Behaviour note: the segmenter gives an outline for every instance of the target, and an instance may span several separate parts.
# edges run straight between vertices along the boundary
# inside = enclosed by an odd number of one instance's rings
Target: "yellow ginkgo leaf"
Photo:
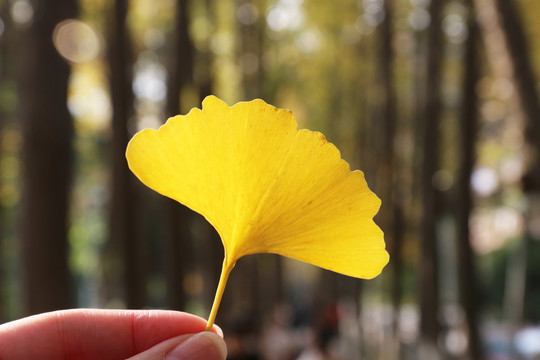
[[[206,217],[219,233],[225,249],[223,268],[208,326],[212,326],[228,276],[237,260],[243,256],[258,253],[275,253],[306,262],[350,276],[369,279],[378,275],[389,260],[380,228],[372,221],[380,206],[380,200],[369,189],[361,171],[351,171],[335,146],[327,141],[321,133],[298,129],[292,113],[272,106],[259,99],[248,102],[241,102],[231,107],[212,95],[203,101],[202,110],[193,108],[188,115],[170,118],[159,130],[146,129],[135,135],[128,145],[127,156],[129,167],[142,182],[152,189],[185,205]]]

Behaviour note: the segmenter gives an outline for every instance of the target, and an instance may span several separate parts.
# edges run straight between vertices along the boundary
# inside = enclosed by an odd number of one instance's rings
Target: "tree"
[[[192,242],[189,229],[194,219],[191,210],[171,199],[165,199],[166,226],[165,239],[165,256],[167,287],[167,303],[170,308],[179,310],[185,307],[186,299],[183,288],[183,281],[187,266],[190,261],[190,249],[188,245]],[[193,84],[193,45],[189,33],[189,20],[190,0],[178,0],[176,6],[176,27],[173,37],[172,53],[168,71],[169,75],[166,110],[167,116],[174,116],[180,113],[182,107],[181,100],[182,90]]]
[[[425,102],[422,115],[423,127],[423,167],[421,177],[421,193],[422,213],[420,259],[419,269],[420,273],[420,306],[421,310],[420,329],[422,344],[427,351],[431,351],[436,348],[439,326],[437,317],[439,301],[438,286],[438,263],[436,237],[436,223],[440,205],[437,193],[432,184],[432,177],[439,167],[438,151],[439,127],[441,115],[441,106],[440,93],[442,62],[441,57],[442,32],[441,27],[441,13],[445,1],[431,1],[428,10],[430,17],[430,24],[428,28],[427,51],[427,70],[425,88]]]
[[[521,109],[525,118],[526,126],[524,134],[530,157],[529,167],[522,180],[525,194],[529,200],[527,208],[524,213],[525,221],[530,222],[533,210],[538,204],[538,196],[540,192],[540,136],[540,102],[537,89],[537,78],[532,64],[529,48],[516,3],[511,0],[495,0],[496,5],[507,48],[512,70],[513,80],[516,86]],[[511,325],[516,326],[521,322],[523,316],[524,302],[526,290],[527,263],[531,250],[531,243],[533,236],[526,226],[525,233],[517,249],[511,265],[510,272],[508,277],[510,289],[508,292],[507,311]]]
[[[381,193],[382,201],[385,205],[381,210],[383,227],[390,230],[385,234],[391,260],[391,294],[393,310],[392,329],[394,336],[398,331],[399,310],[401,301],[400,274],[402,270],[401,255],[400,257],[403,227],[401,225],[401,198],[399,194],[400,181],[397,180],[397,165],[395,159],[394,141],[395,141],[397,117],[396,110],[396,96],[394,86],[394,75],[393,66],[394,62],[393,39],[394,4],[392,0],[385,0],[383,5],[385,16],[379,28],[379,48],[378,64],[379,68],[380,100],[378,105],[383,125],[382,133],[383,137],[381,148],[381,164],[379,178],[382,185]],[[396,354],[399,352],[399,348],[395,348]]]
[[[534,206],[535,196],[540,190],[540,173],[538,164],[540,160],[540,145],[538,141],[540,130],[540,123],[539,119],[540,105],[536,88],[536,77],[531,61],[531,55],[516,3],[511,0],[475,0],[475,7],[487,52],[498,61],[492,61],[493,71],[499,76],[513,81],[516,91],[520,115],[524,118],[526,125],[524,136],[529,152],[529,167],[522,180],[524,193],[529,200],[528,206],[524,211],[525,222],[529,220],[530,211]],[[531,252],[530,247],[531,235],[527,230],[515,249],[508,266],[505,287],[505,310],[510,324],[515,329],[522,320],[524,304],[528,259]]]
[[[477,274],[475,266],[475,259],[470,240],[470,217],[472,212],[473,202],[470,184],[475,158],[475,151],[478,117],[476,85],[480,75],[478,54],[479,32],[475,17],[471,16],[469,20],[469,33],[466,45],[464,60],[464,75],[462,83],[463,102],[460,117],[460,146],[461,152],[457,189],[458,195],[457,202],[457,233],[458,265],[460,292],[460,301],[463,308],[468,329],[469,356],[473,359],[483,359],[483,354],[479,332],[478,313]]]
[[[531,55],[517,7],[514,0],[496,0],[497,8],[507,45],[513,70],[514,80],[517,86],[518,95],[522,110],[526,118],[527,128],[525,132],[525,137],[534,157],[533,163],[540,164],[540,128],[540,102],[537,89],[537,78],[531,60]],[[540,168],[534,165],[530,167],[526,180],[525,187],[526,191],[533,190],[540,193]]]
[[[67,258],[68,251],[67,226],[71,177],[72,138],[73,126],[66,104],[68,79],[70,72],[69,64],[61,58],[53,45],[52,38],[55,27],[59,22],[77,16],[76,0],[34,1],[34,17],[31,25],[22,35],[20,50],[20,116],[23,140],[22,159],[22,199],[20,221],[20,234],[22,242],[23,286],[26,315],[70,307],[71,303],[70,298],[70,279]]]
[[[110,72],[110,89],[113,112],[112,127],[112,138],[110,146],[112,182],[109,232],[110,236],[108,245],[109,257],[109,280],[114,288],[124,289],[123,297],[128,308],[140,308],[146,306],[146,295],[145,272],[142,260],[141,239],[136,229],[136,216],[137,194],[134,188],[134,178],[129,169],[124,155],[130,136],[128,128],[130,118],[133,114],[132,71],[132,51],[126,24],[129,0],[117,0],[113,4],[114,8],[113,15],[110,19],[108,57]],[[120,268],[112,266],[115,262]]]
[[[6,270],[5,263],[5,256],[3,252],[4,247],[3,224],[3,219],[0,219],[0,324],[4,322],[4,282]],[[6,38],[5,29],[4,32],[0,38],[0,84],[2,84],[7,74],[7,53],[8,46]],[[0,6],[0,17],[3,21],[5,26],[7,19],[7,7],[4,2]],[[3,103],[0,103],[0,134],[2,134],[2,130],[4,125],[5,111]],[[0,87],[0,94],[5,90]],[[3,149],[0,148],[0,157],[2,154]],[[0,197],[0,203],[3,201]]]
[[[264,26],[265,28],[264,18],[257,14],[264,11],[264,1],[247,1],[242,4],[238,11],[238,17],[241,25],[239,30],[241,57],[240,56],[241,69],[243,73],[242,78],[242,85],[246,99],[253,99],[259,97],[263,98],[262,89],[264,82],[262,61],[264,42]]]

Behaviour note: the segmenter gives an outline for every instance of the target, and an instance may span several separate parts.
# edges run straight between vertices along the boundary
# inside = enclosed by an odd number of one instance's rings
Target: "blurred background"
[[[391,260],[378,279],[367,281],[345,277],[293,260],[266,254],[241,258],[232,274],[216,321],[224,329],[231,359],[535,359],[540,354],[540,103],[538,95],[540,63],[540,1],[536,0],[113,0],[0,0],[0,322],[55,309],[75,307],[179,309],[208,317],[224,255],[219,237],[202,217],[144,187],[127,169],[124,153],[127,142],[140,128],[158,128],[169,117],[199,106],[206,95],[215,94],[230,104],[259,97],[276,106],[293,110],[300,127],[320,131],[339,148],[353,169],[362,169],[371,187],[384,201],[376,222],[383,228]]]

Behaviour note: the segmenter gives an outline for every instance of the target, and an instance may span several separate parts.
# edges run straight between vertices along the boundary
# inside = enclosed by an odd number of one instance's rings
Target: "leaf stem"
[[[207,324],[206,331],[210,331],[212,329],[221,301],[226,285],[229,275],[231,271],[234,267],[235,263],[232,263],[232,266],[225,258],[223,265],[221,275],[219,281],[218,286],[215,297],[212,307],[211,312],[209,316]]]

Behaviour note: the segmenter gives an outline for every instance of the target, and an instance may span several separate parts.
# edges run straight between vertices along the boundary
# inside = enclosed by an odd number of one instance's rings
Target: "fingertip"
[[[216,333],[208,331],[206,331],[195,334],[185,341],[179,344],[164,356],[163,360],[182,360],[186,359],[195,360],[225,360],[227,355],[227,350],[226,345],[222,337]]]

